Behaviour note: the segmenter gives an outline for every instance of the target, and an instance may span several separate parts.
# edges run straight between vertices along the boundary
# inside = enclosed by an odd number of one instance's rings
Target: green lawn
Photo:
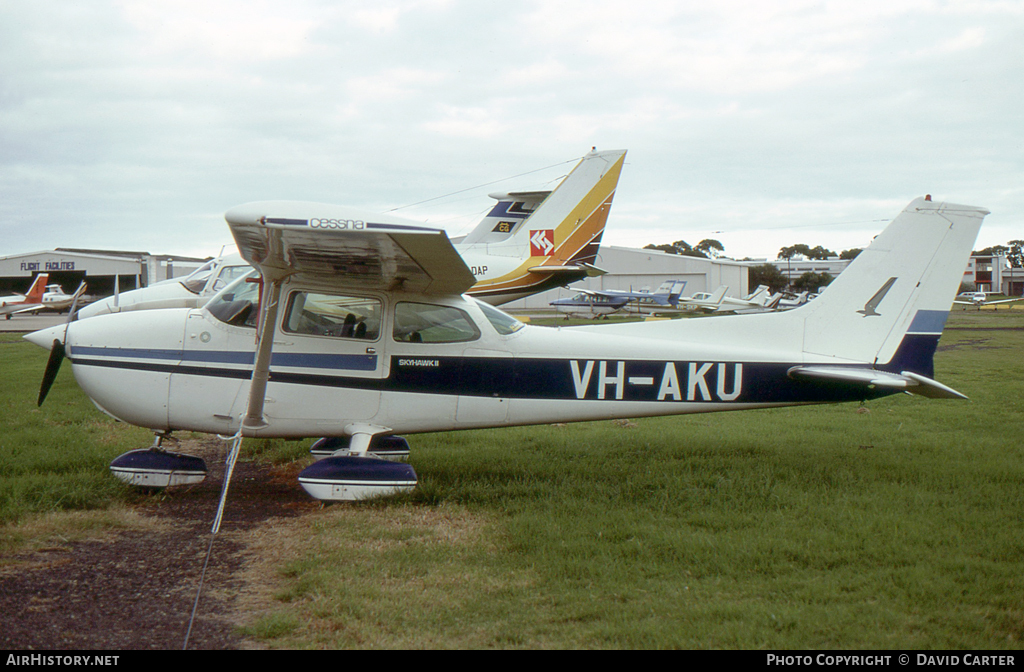
[[[1020,648],[1024,627],[1024,455],[1020,442],[1024,419],[1019,362],[1024,342],[1024,311],[954,312],[937,354],[936,379],[968,395],[972,401],[941,401],[903,395],[857,404],[411,436],[420,487],[411,495],[372,503],[332,505],[288,523],[270,610],[244,630],[270,647],[595,648]],[[46,354],[32,345],[0,343],[3,368],[0,510],[8,533],[36,512],[130,503],[132,494],[109,477],[106,465],[117,453],[146,444],[149,433],[114,424],[84,399],[67,371],[62,372],[42,412],[35,410],[35,395]],[[287,460],[303,448],[282,441],[252,452]]]

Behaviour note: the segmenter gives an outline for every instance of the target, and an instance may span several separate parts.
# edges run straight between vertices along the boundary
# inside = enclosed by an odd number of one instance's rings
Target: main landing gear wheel
[[[165,450],[161,446],[165,436],[158,434],[154,443],[150,448],[131,451],[121,455],[111,462],[110,469],[115,476],[129,485],[147,488],[163,488],[171,486],[201,483],[205,479],[207,472],[206,464],[202,458]]]
[[[417,476],[412,466],[406,463],[392,462],[375,457],[334,456],[325,458],[316,462],[299,473],[298,480],[309,495],[319,500],[338,501],[353,501],[388,496],[413,490],[417,483]]]

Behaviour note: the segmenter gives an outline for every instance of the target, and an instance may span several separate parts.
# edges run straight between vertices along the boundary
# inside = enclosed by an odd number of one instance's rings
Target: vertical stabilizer
[[[675,280],[672,289],[669,294],[669,301],[673,306],[678,301],[685,289],[686,281]]]
[[[712,295],[706,299],[706,306],[709,307],[715,308],[721,305],[727,291],[728,291],[729,287],[724,285],[718,287]]]
[[[488,194],[498,201],[477,226],[458,243],[460,246],[487,245],[496,245],[505,243],[514,237],[525,225],[526,221],[552,192],[548,191],[534,191],[532,192],[513,192]]]
[[[921,197],[913,201],[815,300],[789,314],[804,319],[804,353],[862,361],[873,361],[879,368],[907,370],[932,377],[932,355],[966,267],[969,255],[987,210],[977,207],[934,202]]]
[[[48,279],[48,273],[41,273],[37,275],[25,297],[25,303],[33,304],[34,303],[42,303],[43,296],[46,290],[46,286]]]
[[[594,265],[627,150],[589,152],[552,192],[523,192],[493,195],[500,202],[482,224],[456,245],[464,259],[489,258],[490,275],[479,278],[471,293],[484,301],[502,302],[573,282],[588,276],[602,273]],[[495,263],[496,257],[508,263]]]
[[[502,231],[481,232],[479,226],[459,244],[460,251],[485,246],[487,254],[520,257],[533,266],[548,262],[563,265],[574,262],[591,263],[596,255],[596,244],[600,241],[625,157],[625,149],[588,153],[552,192],[516,192],[509,194],[493,194],[500,201],[487,219],[496,218],[498,225],[507,220]],[[588,247],[593,243],[595,247],[591,253]],[[507,228],[512,235],[504,235]]]

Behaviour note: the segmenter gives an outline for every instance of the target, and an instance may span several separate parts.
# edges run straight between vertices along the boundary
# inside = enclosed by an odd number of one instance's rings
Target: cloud
[[[381,211],[459,191],[459,195],[401,213],[465,228],[490,202],[485,193],[463,189],[570,160],[595,146],[630,149],[605,241],[629,245],[704,237],[701,231],[721,231],[729,253],[763,255],[795,241],[779,239],[797,234],[862,240],[879,218],[892,217],[910,199],[925,193],[992,208],[979,245],[1019,238],[1024,180],[1020,142],[1024,48],[1018,37],[1024,14],[1019,3],[874,0],[854,4],[804,1],[711,3],[654,1],[635,6],[611,0],[506,3],[458,0],[316,2],[41,2],[0,5],[0,231],[7,253],[63,246],[149,249],[154,252],[207,253],[228,239],[221,213],[239,202],[270,198],[321,200]],[[501,188],[538,188],[565,173],[558,169],[525,176]]]

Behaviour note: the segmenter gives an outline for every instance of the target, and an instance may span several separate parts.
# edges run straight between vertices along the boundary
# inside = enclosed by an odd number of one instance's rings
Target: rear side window
[[[298,334],[344,338],[375,340],[380,336],[382,308],[382,302],[373,298],[297,291],[290,294],[287,311],[283,325],[285,331]]]
[[[460,309],[448,306],[408,302],[401,302],[396,305],[393,336],[395,341],[418,343],[447,343],[471,341],[480,338],[480,332],[467,313]]]

